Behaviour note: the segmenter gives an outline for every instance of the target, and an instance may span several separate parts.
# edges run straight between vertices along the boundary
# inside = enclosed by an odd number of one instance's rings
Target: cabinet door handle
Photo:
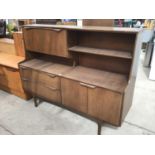
[[[50,30],[58,32],[59,32],[63,29],[53,28],[52,29],[48,29]]]
[[[84,83],[81,82],[80,85],[83,86],[94,89],[95,88],[97,87],[95,86]]]
[[[57,76],[53,74],[48,74],[49,77],[54,78]]]

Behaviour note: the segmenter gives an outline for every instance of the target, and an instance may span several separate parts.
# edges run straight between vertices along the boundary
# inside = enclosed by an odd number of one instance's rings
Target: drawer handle
[[[50,74],[48,74],[49,77],[54,78],[56,77],[56,75]]]
[[[83,86],[94,89],[95,88],[97,87],[95,86],[84,83],[81,82],[80,85]]]

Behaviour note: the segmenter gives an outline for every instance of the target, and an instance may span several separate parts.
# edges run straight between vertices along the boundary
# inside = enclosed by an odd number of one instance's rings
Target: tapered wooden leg
[[[40,105],[41,100],[39,98],[35,97],[33,97],[34,99],[34,103],[35,107],[38,107],[39,103]]]
[[[98,135],[102,135],[101,134],[102,123],[98,123]]]

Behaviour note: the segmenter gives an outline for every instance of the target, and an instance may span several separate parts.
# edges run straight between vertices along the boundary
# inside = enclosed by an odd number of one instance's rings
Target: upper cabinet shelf
[[[83,53],[98,55],[106,56],[115,57],[128,59],[132,59],[132,56],[130,52],[126,51],[113,50],[105,49],[93,48],[82,46],[74,46],[70,48],[69,47],[69,51],[77,52],[82,53]]]

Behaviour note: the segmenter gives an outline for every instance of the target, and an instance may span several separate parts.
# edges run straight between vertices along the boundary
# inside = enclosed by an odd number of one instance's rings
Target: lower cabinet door
[[[88,89],[88,114],[99,119],[110,123],[115,125],[119,125],[121,110],[122,99],[122,95],[118,93],[101,88],[97,88],[97,87],[93,89],[89,88]]]
[[[80,82],[74,81],[69,79],[61,78],[61,83],[62,99],[62,103],[67,106],[77,110],[78,111],[82,112],[87,113],[87,87],[85,87],[81,85],[80,86]]]

